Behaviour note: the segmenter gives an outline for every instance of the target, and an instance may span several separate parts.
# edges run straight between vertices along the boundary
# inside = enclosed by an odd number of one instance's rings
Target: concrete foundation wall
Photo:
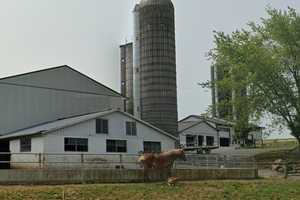
[[[166,171],[149,171],[146,173],[142,170],[130,170],[126,169],[120,170],[103,170],[95,169],[73,170],[38,170],[0,170],[0,184],[6,185],[9,184],[63,184],[86,183],[120,183],[143,182],[148,182],[163,181],[167,179],[169,173]],[[170,175],[180,178],[180,180],[203,180],[236,179],[254,179],[258,177],[257,169],[188,169],[184,170],[180,169],[173,169]]]

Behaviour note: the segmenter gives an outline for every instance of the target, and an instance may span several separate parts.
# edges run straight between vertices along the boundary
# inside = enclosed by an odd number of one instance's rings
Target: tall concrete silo
[[[134,19],[135,31],[133,52],[134,62],[134,74],[133,78],[134,92],[134,109],[135,115],[159,128],[175,135],[177,135],[177,119],[178,121],[177,107],[176,65],[174,8],[171,0],[141,0],[140,3],[135,6],[134,13]]]

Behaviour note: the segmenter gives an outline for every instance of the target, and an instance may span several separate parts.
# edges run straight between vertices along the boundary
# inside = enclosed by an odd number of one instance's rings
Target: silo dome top
[[[173,5],[171,0],[141,0],[139,4],[141,8],[142,7],[150,5]]]

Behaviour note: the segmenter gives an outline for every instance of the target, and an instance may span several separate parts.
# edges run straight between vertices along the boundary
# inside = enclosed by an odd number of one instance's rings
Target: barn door
[[[0,161],[2,162],[6,162],[4,163],[0,163],[0,169],[10,169],[10,162],[9,164],[11,157],[9,153],[10,152],[9,149],[9,141],[0,141],[0,153],[3,153],[1,154],[0,155]]]

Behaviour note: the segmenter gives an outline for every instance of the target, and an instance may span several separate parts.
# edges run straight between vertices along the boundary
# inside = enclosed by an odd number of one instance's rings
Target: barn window
[[[24,138],[20,138],[20,152],[31,152],[31,138],[29,137],[22,137]]]
[[[135,136],[137,135],[136,126],[136,122],[126,122],[126,135],[130,135]]]
[[[214,137],[210,136],[207,136],[206,138],[206,142],[207,146],[213,146],[214,144]]]
[[[108,134],[108,120],[104,119],[96,119],[96,133],[104,134]]]
[[[152,152],[157,153],[161,152],[161,142],[154,142],[146,141],[143,143],[144,147],[144,152],[146,153],[150,153]]]
[[[186,145],[187,147],[191,147],[196,146],[196,141],[195,140],[196,136],[192,135],[186,135]]]
[[[106,146],[107,152],[112,152],[112,153],[116,152],[125,153],[127,152],[127,141],[125,140],[107,140],[106,142]]]
[[[88,139],[86,138],[65,138],[64,141],[64,147],[65,151],[74,152],[88,152]]]

